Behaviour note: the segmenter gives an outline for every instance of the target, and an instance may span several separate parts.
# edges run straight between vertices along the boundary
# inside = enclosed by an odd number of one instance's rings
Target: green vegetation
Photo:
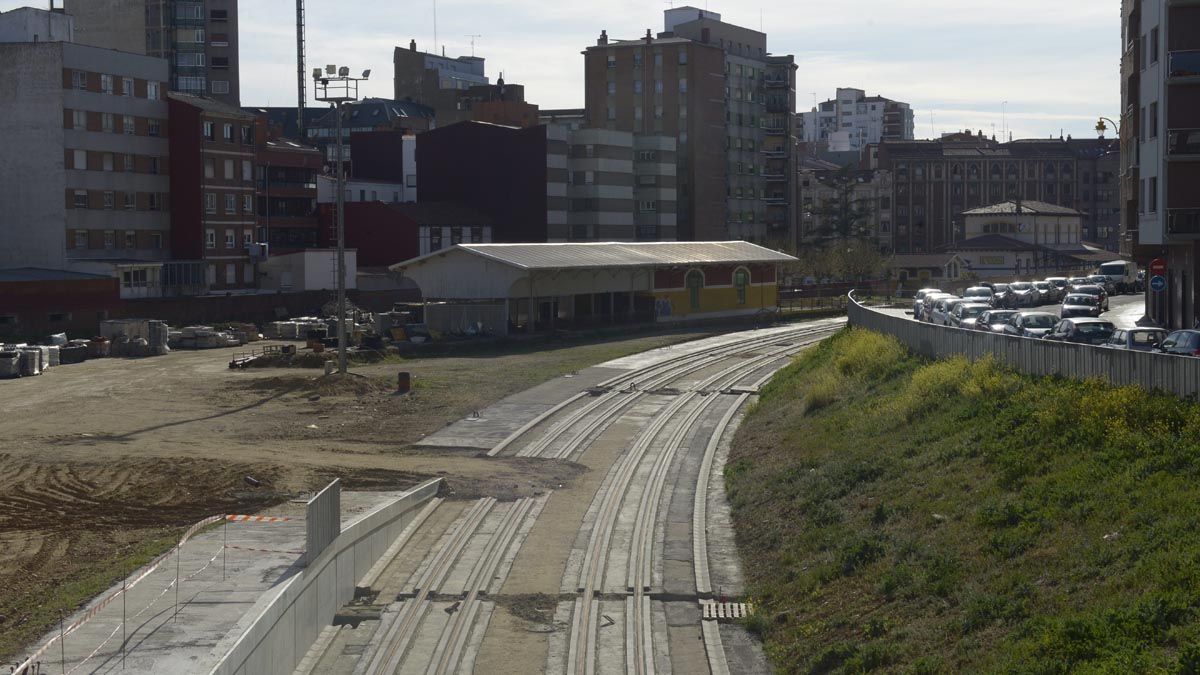
[[[781,671],[800,673],[845,672],[1200,673],[1200,405],[1098,382],[1030,378],[1007,371],[989,360],[927,362],[909,355],[891,337],[850,329],[804,354],[771,382],[739,431],[725,475],[751,598],[757,609],[748,626],[763,637],[770,656]]]

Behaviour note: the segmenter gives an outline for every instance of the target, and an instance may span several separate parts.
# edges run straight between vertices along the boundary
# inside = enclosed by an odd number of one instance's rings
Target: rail
[[[852,291],[849,295],[848,322],[850,326],[892,335],[914,353],[932,359],[962,356],[974,361],[988,356],[1025,374],[1037,376],[1058,376],[1080,380],[1100,379],[1117,386],[1136,386],[1148,391],[1161,391],[1184,398],[1200,395],[1200,358],[1099,347],[980,332],[929,324],[872,310],[858,303]]]

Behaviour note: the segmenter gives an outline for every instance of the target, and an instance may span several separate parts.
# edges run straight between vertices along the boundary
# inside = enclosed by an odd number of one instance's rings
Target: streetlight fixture
[[[1119,137],[1120,131],[1120,125],[1109,118],[1101,116],[1098,120],[1095,129],[1100,139],[1104,139],[1105,134],[1107,130],[1106,122],[1111,125]]]
[[[330,104],[335,111],[336,121],[336,143],[337,151],[336,162],[337,276],[337,309],[338,373],[344,375],[347,371],[346,297],[346,278],[344,210],[345,191],[344,162],[344,145],[342,129],[342,109],[344,104],[358,100],[359,82],[368,79],[371,70],[364,71],[361,78],[350,77],[349,66],[326,65],[323,73],[319,67],[313,70],[315,100]]]

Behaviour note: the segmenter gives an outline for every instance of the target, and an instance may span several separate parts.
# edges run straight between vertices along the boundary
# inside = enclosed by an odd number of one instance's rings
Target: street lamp
[[[313,72],[315,100],[329,103],[335,111],[336,121],[337,172],[336,179],[337,259],[337,310],[338,372],[344,375],[347,371],[346,296],[346,279],[344,211],[344,144],[342,132],[342,108],[345,103],[358,100],[358,82],[368,79],[371,71],[365,70],[360,78],[350,77],[350,69],[345,66],[327,65],[324,70],[315,67]]]
[[[1107,131],[1107,127],[1105,123],[1111,124],[1114,130],[1119,137],[1120,131],[1120,125],[1109,118],[1101,116],[1098,120],[1095,129],[1100,139],[1104,139],[1105,132]]]

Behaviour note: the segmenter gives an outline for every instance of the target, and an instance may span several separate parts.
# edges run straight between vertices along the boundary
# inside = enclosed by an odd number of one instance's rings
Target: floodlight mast
[[[336,165],[337,301],[338,373],[347,374],[346,283],[344,206],[345,201],[344,144],[342,125],[343,105],[358,100],[358,83],[368,78],[370,70],[364,71],[361,78],[349,77],[349,68],[345,66],[327,65],[323,73],[319,67],[313,70],[315,100],[329,103],[336,113]]]

